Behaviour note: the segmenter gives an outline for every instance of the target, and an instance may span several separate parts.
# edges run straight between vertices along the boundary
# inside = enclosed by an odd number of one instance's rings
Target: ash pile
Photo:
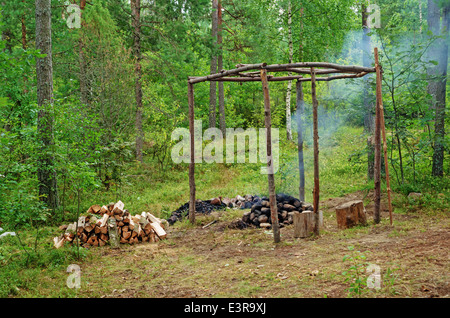
[[[210,200],[196,200],[195,207],[197,213],[205,214],[209,214],[213,211],[218,210],[223,210],[228,206],[223,203],[219,198],[215,198]],[[172,225],[176,222],[181,220],[189,216],[189,202],[187,202],[174,211],[171,215],[167,220],[170,225]]]

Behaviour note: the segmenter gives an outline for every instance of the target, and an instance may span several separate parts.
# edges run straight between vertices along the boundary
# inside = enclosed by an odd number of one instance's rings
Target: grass
[[[366,194],[374,185],[366,180],[366,156],[358,155],[366,143],[361,129],[347,127],[327,133],[321,138],[320,155],[321,196],[325,225],[319,238],[294,239],[290,227],[281,230],[282,243],[275,245],[269,231],[258,229],[234,230],[225,226],[242,215],[243,210],[227,210],[216,216],[199,216],[194,225],[185,220],[171,227],[167,241],[137,246],[122,246],[118,251],[107,248],[82,249],[78,259],[77,249],[66,246],[56,251],[52,246],[52,237],[60,233],[56,226],[42,226],[38,229],[24,229],[19,231],[20,243],[17,237],[6,237],[0,241],[0,297],[345,297],[348,286],[342,274],[347,265],[341,261],[350,245],[357,246],[367,252],[367,261],[381,265],[386,285],[379,291],[368,290],[365,296],[388,297],[425,295],[418,289],[423,284],[438,293],[445,293],[445,283],[448,279],[445,244],[445,231],[450,228],[447,209],[436,209],[444,197],[425,194],[420,201],[410,202],[404,194],[394,194],[395,219],[393,229],[389,225],[389,220],[385,218],[377,225],[371,224],[342,231],[336,230],[334,211],[327,207],[327,200],[357,192]],[[109,192],[98,191],[83,195],[82,212],[94,203],[103,204],[120,199],[131,212],[149,211],[164,218],[189,200],[187,164],[163,172],[150,162],[130,167],[125,173],[124,182]],[[196,166],[197,197],[201,199],[249,194],[267,195],[267,177],[261,175],[257,164],[200,164]],[[298,182],[296,145],[281,138],[280,168],[275,177],[277,192],[283,192],[297,196]],[[71,264],[80,264],[82,271],[81,289],[71,289],[66,286],[67,268]],[[313,158],[311,142],[307,138],[305,148],[306,188],[312,189]],[[68,206],[68,219],[72,220],[77,208],[74,203]],[[206,229],[200,227],[210,222],[216,217],[218,221]],[[306,200],[312,202],[312,194],[307,190]],[[371,203],[369,194],[364,200],[365,206]],[[427,200],[433,201],[432,208],[427,208]]]

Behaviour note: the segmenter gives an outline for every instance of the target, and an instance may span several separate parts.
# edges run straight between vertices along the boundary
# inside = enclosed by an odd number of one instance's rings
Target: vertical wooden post
[[[271,127],[271,117],[270,100],[267,73],[266,69],[261,69],[261,78],[264,96],[264,107],[266,135],[267,151],[268,178],[269,194],[269,202],[271,213],[271,219],[274,241],[276,243],[280,242],[280,233],[278,221],[278,215],[276,199],[275,188],[274,176],[272,150]]]
[[[304,109],[304,99],[302,87],[302,83],[299,81],[297,81],[296,86],[296,98],[297,120],[297,132],[298,136],[297,141],[298,145],[299,175],[299,198],[302,202],[305,201],[305,178],[304,169],[303,146],[303,137],[302,116]]]
[[[318,138],[319,140],[318,131],[318,102],[316,94],[316,78],[315,69],[311,67],[311,89],[313,108],[313,131],[314,153],[314,188],[313,193],[314,215],[315,222],[314,227],[314,233],[317,237],[319,234],[319,194],[320,190],[319,181],[319,149]]]
[[[380,112],[380,123],[383,141],[383,145],[384,161],[385,166],[386,180],[388,199],[389,210],[390,220],[390,224],[391,226],[393,221],[392,218],[392,214],[391,193],[390,182],[388,162],[387,151],[387,142],[385,125],[384,114],[384,110],[382,98],[381,84],[379,88],[379,93],[377,92],[377,101],[379,98]],[[381,66],[379,63],[378,52],[378,48],[374,47],[375,65],[377,74],[377,78],[379,78],[381,83],[382,73]],[[378,85],[377,88],[378,90]]]
[[[374,172],[374,196],[374,221],[376,224],[380,222],[380,213],[381,191],[381,151],[380,128],[381,121],[380,118],[380,111],[382,95],[381,90],[381,74],[380,69],[378,64],[378,60],[375,60],[376,74],[376,108],[375,131],[374,141],[375,145]],[[377,49],[375,49],[376,56],[374,58],[378,58]]]
[[[189,113],[189,120],[190,142],[190,153],[189,176],[190,197],[189,212],[189,220],[192,225],[195,221],[195,190],[196,192],[195,185],[195,150],[194,115],[194,88],[192,83],[188,82],[188,91]]]

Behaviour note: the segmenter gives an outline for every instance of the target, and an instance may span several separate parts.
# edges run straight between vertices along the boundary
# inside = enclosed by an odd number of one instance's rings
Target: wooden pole
[[[267,76],[267,72],[265,69],[261,69],[261,78],[264,96],[264,107],[266,135],[267,151],[268,178],[269,196],[269,202],[271,213],[271,219],[274,241],[276,243],[280,242],[280,233],[278,221],[278,215],[276,199],[275,188],[274,176],[272,150],[271,127],[271,117],[270,100],[268,83]]]
[[[190,197],[189,212],[189,220],[192,225],[195,221],[195,190],[196,192],[195,185],[195,150],[194,115],[194,89],[193,84],[188,82],[188,91],[189,113],[189,119],[190,141],[190,153],[189,176]]]
[[[318,131],[318,102],[316,94],[316,78],[315,69],[311,68],[311,89],[313,108],[313,129],[314,151],[314,188],[313,193],[314,215],[315,222],[314,227],[314,233],[317,237],[319,234],[319,194],[320,190],[319,181],[319,149],[318,138],[319,140]]]
[[[380,114],[380,122],[383,141],[384,162],[385,166],[386,180],[388,199],[389,210],[390,222],[391,227],[393,220],[392,217],[392,212],[391,193],[390,182],[388,162],[387,149],[387,142],[385,125],[384,114],[384,110],[381,91],[381,84],[379,90],[379,96],[377,95],[377,100],[379,97]],[[374,50],[375,61],[375,65],[377,72],[377,78],[379,77],[381,83],[382,77],[382,73],[381,66],[379,63],[378,52],[378,48],[375,47]],[[377,93],[378,94],[378,90]]]
[[[298,136],[297,140],[298,146],[299,182],[299,198],[302,202],[305,201],[305,178],[304,169],[303,146],[303,137],[302,116],[304,109],[304,99],[302,87],[302,83],[300,81],[296,81],[296,98],[297,120],[297,132]]]
[[[375,146],[374,153],[375,156],[374,161],[374,210],[374,221],[377,225],[380,221],[380,214],[381,192],[381,147],[380,132],[381,128],[380,111],[382,95],[381,90],[381,84],[382,86],[380,69],[378,66],[376,69],[376,108],[375,131],[374,142]],[[377,50],[374,51],[377,53]],[[377,60],[375,63],[377,64]]]

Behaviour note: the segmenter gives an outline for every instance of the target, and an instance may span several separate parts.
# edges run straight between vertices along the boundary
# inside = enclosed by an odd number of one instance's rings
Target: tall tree
[[[447,80],[448,52],[448,43],[447,43],[449,28],[449,23],[450,5],[448,1],[444,2],[436,0],[428,0],[428,27],[434,36],[440,36],[435,43],[430,49],[429,55],[431,59],[437,62],[437,64],[429,68],[428,74],[429,78],[428,91],[432,98],[431,107],[435,112],[435,127],[434,150],[432,164],[432,176],[443,176],[444,149],[445,125],[446,88]]]
[[[222,46],[223,36],[222,30],[223,31],[222,7],[222,1],[220,0],[218,2],[218,32],[217,36],[218,52],[218,71],[220,72],[223,68],[223,50]],[[218,83],[219,107],[219,126],[223,136],[225,136],[226,130],[225,110],[224,89],[224,85],[223,81]]]
[[[53,117],[52,113],[53,95],[53,76],[52,53],[51,18],[51,0],[35,0],[35,7],[36,31],[36,47],[44,56],[36,59],[37,91],[37,98],[39,109],[38,115],[37,136],[40,146],[40,151],[38,161],[38,168],[39,192],[40,198],[53,210],[58,207],[57,179],[54,164],[54,156],[52,155],[53,137]]]
[[[374,141],[375,123],[373,114],[374,110],[373,100],[368,92],[370,91],[369,76],[363,78],[363,104],[365,113],[364,118],[364,130],[369,136],[367,140],[368,152],[368,171],[367,175],[369,180],[373,180],[374,176],[374,148],[375,150]],[[364,2],[361,6],[362,24],[362,64],[366,67],[371,67],[371,46],[369,32],[367,7]]]
[[[286,122],[287,140],[292,140],[291,119],[291,98],[292,84],[292,80],[289,80],[287,89],[286,94]],[[292,9],[291,2],[289,0],[287,13],[288,17],[288,37],[289,59],[289,63],[293,63],[293,56],[294,52],[293,49],[292,26]],[[289,72],[289,76],[292,74]]]
[[[218,0],[212,0],[212,10],[211,14],[212,30],[212,47],[211,52],[210,73],[213,74],[217,72],[217,47],[218,21]],[[216,117],[217,97],[216,93],[217,89],[217,85],[215,81],[210,81],[210,85],[209,118],[209,127],[211,128],[216,127]]]
[[[142,85],[141,81],[142,77],[141,60],[142,60],[141,47],[141,0],[131,0],[132,18],[132,26],[134,31],[133,38],[133,50],[135,62],[135,89],[136,111],[136,117],[135,121],[136,131],[136,158],[139,162],[143,163],[143,156],[142,151],[144,138],[144,134],[142,124],[142,119],[143,107],[142,100],[143,96]]]

